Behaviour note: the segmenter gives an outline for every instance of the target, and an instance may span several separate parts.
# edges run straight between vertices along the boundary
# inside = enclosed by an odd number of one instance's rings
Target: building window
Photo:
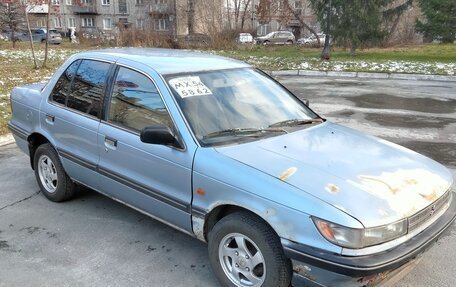
[[[270,25],[266,24],[263,24],[265,25],[260,25],[258,28],[258,35],[266,35],[268,32],[268,26]]]
[[[294,8],[297,14],[300,15],[302,14],[302,2],[299,0],[300,1],[295,1],[294,4]]]
[[[46,26],[45,21],[45,19],[38,19],[36,22],[36,27],[42,27]]]
[[[168,3],[168,0],[154,0],[154,3],[157,4],[164,4]]]
[[[80,3],[88,5],[86,4],[92,4],[92,0],[80,0]]]
[[[56,28],[61,28],[62,26],[61,22],[61,18],[54,18],[53,21],[53,27]]]
[[[70,27],[74,28],[76,27],[75,22],[75,18],[68,18],[68,25],[69,29]]]
[[[52,0],[51,3],[51,4],[56,6],[59,5],[60,5],[60,0]]]
[[[82,27],[92,27],[96,26],[94,24],[94,21],[95,23],[94,18],[82,18]]]
[[[166,18],[161,18],[163,19],[155,19],[154,22],[154,29],[157,31],[167,31],[168,29],[168,22]]]
[[[144,0],[135,0],[135,4],[138,5],[143,5],[144,4]]]
[[[110,0],[102,0],[102,5],[110,5]]]
[[[66,0],[66,5],[73,5],[73,0]]]
[[[103,19],[103,29],[106,30],[111,30],[112,28],[112,19],[110,18],[107,18]]]
[[[139,29],[144,30],[145,28],[145,23],[144,19],[140,18],[138,19],[136,19],[136,28]]]
[[[125,14],[129,13],[127,11],[127,4],[126,0],[119,0],[119,13],[121,14]]]

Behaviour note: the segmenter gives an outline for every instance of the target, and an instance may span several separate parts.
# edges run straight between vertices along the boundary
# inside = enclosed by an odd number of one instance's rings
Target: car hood
[[[319,125],[284,135],[239,145],[217,148],[217,151],[229,157],[270,175],[314,196],[357,219],[366,227],[377,226],[390,223],[409,216],[424,208],[441,196],[449,189],[453,181],[451,173],[442,165],[417,153],[397,145],[330,122],[326,122]],[[283,199],[286,205],[286,193]],[[325,215],[315,215],[323,218]]]

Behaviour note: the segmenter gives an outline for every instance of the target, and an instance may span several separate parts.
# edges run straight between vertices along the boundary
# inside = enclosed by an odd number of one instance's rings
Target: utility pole
[[[330,55],[331,51],[330,50],[330,37],[331,23],[331,19],[332,9],[331,0],[326,0],[328,1],[327,10],[327,19],[325,42],[323,50],[321,56],[321,60],[326,60],[326,61],[330,60]]]

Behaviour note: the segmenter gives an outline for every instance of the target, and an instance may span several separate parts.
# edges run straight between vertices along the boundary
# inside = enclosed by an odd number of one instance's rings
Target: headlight
[[[383,243],[387,242],[407,234],[408,229],[407,226],[407,219],[386,225],[371,228],[359,229],[355,229],[346,227],[317,218],[313,217],[312,218],[315,224],[320,233],[329,241],[339,246],[354,249],[358,249]]]

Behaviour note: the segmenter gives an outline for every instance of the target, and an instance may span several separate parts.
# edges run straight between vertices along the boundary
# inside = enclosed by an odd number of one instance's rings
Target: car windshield
[[[169,75],[165,77],[175,97],[177,102],[199,143],[203,146],[221,145],[255,140],[261,138],[279,135],[297,130],[323,121],[320,117],[310,110],[298,99],[277,83],[259,71],[249,68],[222,70],[173,75]]]

